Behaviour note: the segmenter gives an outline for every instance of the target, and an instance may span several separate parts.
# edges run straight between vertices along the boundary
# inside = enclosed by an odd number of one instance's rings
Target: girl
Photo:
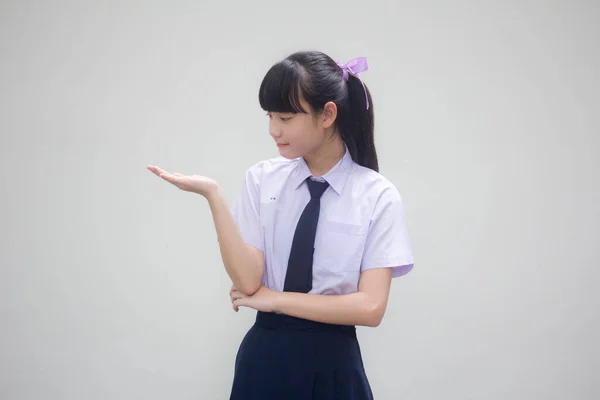
[[[154,166],[148,167],[152,172],[183,190],[199,193],[207,199],[212,212],[225,268],[233,283],[230,294],[235,312],[241,306],[257,310],[256,321],[244,338],[238,351],[230,400],[243,400],[374,399],[365,373],[355,329],[356,325],[375,327],[381,323],[386,307],[392,278],[407,274],[413,268],[413,259],[405,225],[401,198],[395,187],[378,172],[378,161],[374,143],[373,105],[369,91],[360,79],[359,73],[368,69],[366,58],[358,58],[341,65],[321,52],[298,52],[273,66],[267,73],[260,87],[259,100],[269,119],[269,131],[282,157],[257,163],[247,171],[244,185],[233,212],[229,211],[218,184],[209,178],[168,173]]]

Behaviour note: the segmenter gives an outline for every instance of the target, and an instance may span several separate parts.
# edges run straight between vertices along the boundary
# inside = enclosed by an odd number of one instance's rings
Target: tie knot
[[[308,186],[311,197],[312,198],[320,199],[320,198],[329,185],[327,182],[322,182],[311,180],[313,179],[308,178],[307,181]]]

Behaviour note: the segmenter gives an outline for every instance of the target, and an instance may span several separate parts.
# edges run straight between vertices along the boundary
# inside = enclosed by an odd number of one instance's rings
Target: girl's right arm
[[[264,268],[264,253],[260,250],[252,246],[245,243],[239,231],[229,207],[220,188],[217,186],[206,195],[212,213],[223,262],[227,272],[237,290],[247,295],[252,295],[261,287]]]
[[[243,239],[218,184],[212,179],[198,175],[189,176],[176,173],[169,173],[156,166],[148,165],[147,169],[182,190],[199,194],[203,196],[208,200],[212,213],[220,247],[221,255],[227,272],[233,283],[233,287],[247,295],[253,295],[261,286],[264,268],[264,256],[262,251],[246,243]]]

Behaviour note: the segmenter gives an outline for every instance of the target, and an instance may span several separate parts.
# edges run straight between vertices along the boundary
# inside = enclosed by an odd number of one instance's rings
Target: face
[[[332,118],[331,107],[335,108],[334,103],[328,103],[322,113],[316,116],[311,113],[290,113],[268,112],[269,120],[269,131],[277,146],[281,156],[290,159],[306,156],[317,152],[321,147],[325,145],[331,140],[333,131],[333,123],[335,120],[335,109]],[[304,110],[311,110],[310,105],[302,100],[301,104]]]

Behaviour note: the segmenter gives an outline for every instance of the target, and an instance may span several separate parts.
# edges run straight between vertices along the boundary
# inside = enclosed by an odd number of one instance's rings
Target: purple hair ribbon
[[[366,57],[358,57],[351,60],[344,64],[338,61],[338,66],[342,69],[343,73],[343,77],[346,82],[349,78],[349,73],[356,77],[360,80],[364,90],[365,94],[367,109],[369,109],[369,104],[367,92],[366,88],[363,81],[360,77],[360,73],[369,70],[368,62]]]

